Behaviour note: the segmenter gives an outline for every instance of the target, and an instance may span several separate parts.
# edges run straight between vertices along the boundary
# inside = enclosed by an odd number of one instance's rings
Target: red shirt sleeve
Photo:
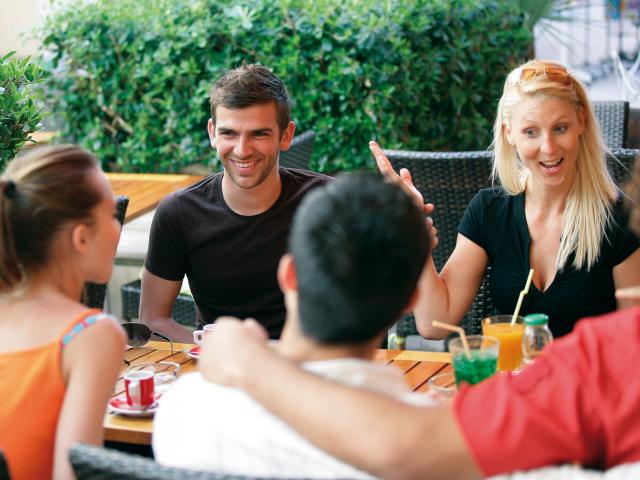
[[[480,470],[487,476],[517,470],[524,470],[536,467],[571,462],[591,464],[599,447],[586,440],[594,438],[599,430],[597,406],[585,395],[585,371],[588,367],[576,344],[576,338],[568,338],[551,345],[557,347],[563,342],[564,348],[551,348],[532,365],[515,375],[499,374],[475,387],[463,388],[456,398],[454,409],[463,434]]]
[[[636,406],[640,395],[640,380],[636,372],[640,359],[640,309],[630,309],[581,322],[573,333],[555,341],[534,364],[527,367],[517,375],[499,374],[474,387],[463,387],[454,402],[454,412],[466,442],[479,468],[487,476],[507,472],[563,463],[578,463],[589,467],[603,468],[640,459],[640,409]]]

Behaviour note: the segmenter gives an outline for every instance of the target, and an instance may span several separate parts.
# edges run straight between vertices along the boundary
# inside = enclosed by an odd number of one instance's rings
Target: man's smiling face
[[[284,132],[279,132],[277,108],[274,102],[269,102],[238,109],[230,109],[220,106],[216,108],[216,125],[210,119],[208,129],[212,146],[216,149],[224,167],[225,172],[236,186],[242,189],[252,189],[262,184],[266,180],[277,173],[275,169],[277,165],[280,150],[287,150],[293,135],[293,124],[291,123]]]

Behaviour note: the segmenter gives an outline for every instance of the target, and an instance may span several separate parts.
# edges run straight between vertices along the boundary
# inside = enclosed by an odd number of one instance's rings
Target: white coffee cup
[[[204,340],[204,336],[211,332],[215,330],[215,324],[208,324],[204,326],[202,330],[195,330],[193,333],[194,342],[198,345],[202,345],[202,343]]]

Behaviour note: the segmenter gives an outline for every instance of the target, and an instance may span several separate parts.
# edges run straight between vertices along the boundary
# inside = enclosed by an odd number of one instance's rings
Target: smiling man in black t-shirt
[[[225,73],[215,84],[210,92],[211,110],[208,131],[212,147],[216,148],[225,170],[168,196],[159,205],[152,223],[148,251],[143,272],[140,317],[152,329],[170,336],[175,341],[192,342],[191,333],[171,318],[172,307],[181,287],[183,276],[187,276],[196,305],[198,326],[214,322],[221,314],[242,318],[252,317],[265,326],[272,338],[279,338],[285,315],[284,301],[276,279],[278,261],[284,253],[292,217],[301,199],[309,190],[326,182],[330,177],[307,171],[283,168],[278,165],[279,151],[288,149],[294,135],[295,125],[290,119],[290,102],[285,85],[266,68],[258,65],[245,65]]]

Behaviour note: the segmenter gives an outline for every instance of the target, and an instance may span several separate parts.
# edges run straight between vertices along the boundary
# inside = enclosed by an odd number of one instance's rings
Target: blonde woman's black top
[[[568,260],[563,270],[557,272],[551,284],[543,293],[532,283],[522,305],[521,314],[546,313],[549,317],[549,326],[555,337],[569,333],[579,318],[607,313],[616,309],[615,290],[613,278],[613,268],[622,262],[640,246],[640,242],[627,227],[627,220],[622,208],[622,201],[618,201],[613,208],[613,218],[602,241],[599,257],[591,268],[577,270],[572,266],[573,254]],[[482,189],[470,202],[458,228],[458,232],[486,250],[491,268],[490,287],[495,313],[506,314],[513,313],[520,291],[524,288],[530,267],[529,257],[531,240],[525,214],[525,194],[507,195],[502,188]]]

